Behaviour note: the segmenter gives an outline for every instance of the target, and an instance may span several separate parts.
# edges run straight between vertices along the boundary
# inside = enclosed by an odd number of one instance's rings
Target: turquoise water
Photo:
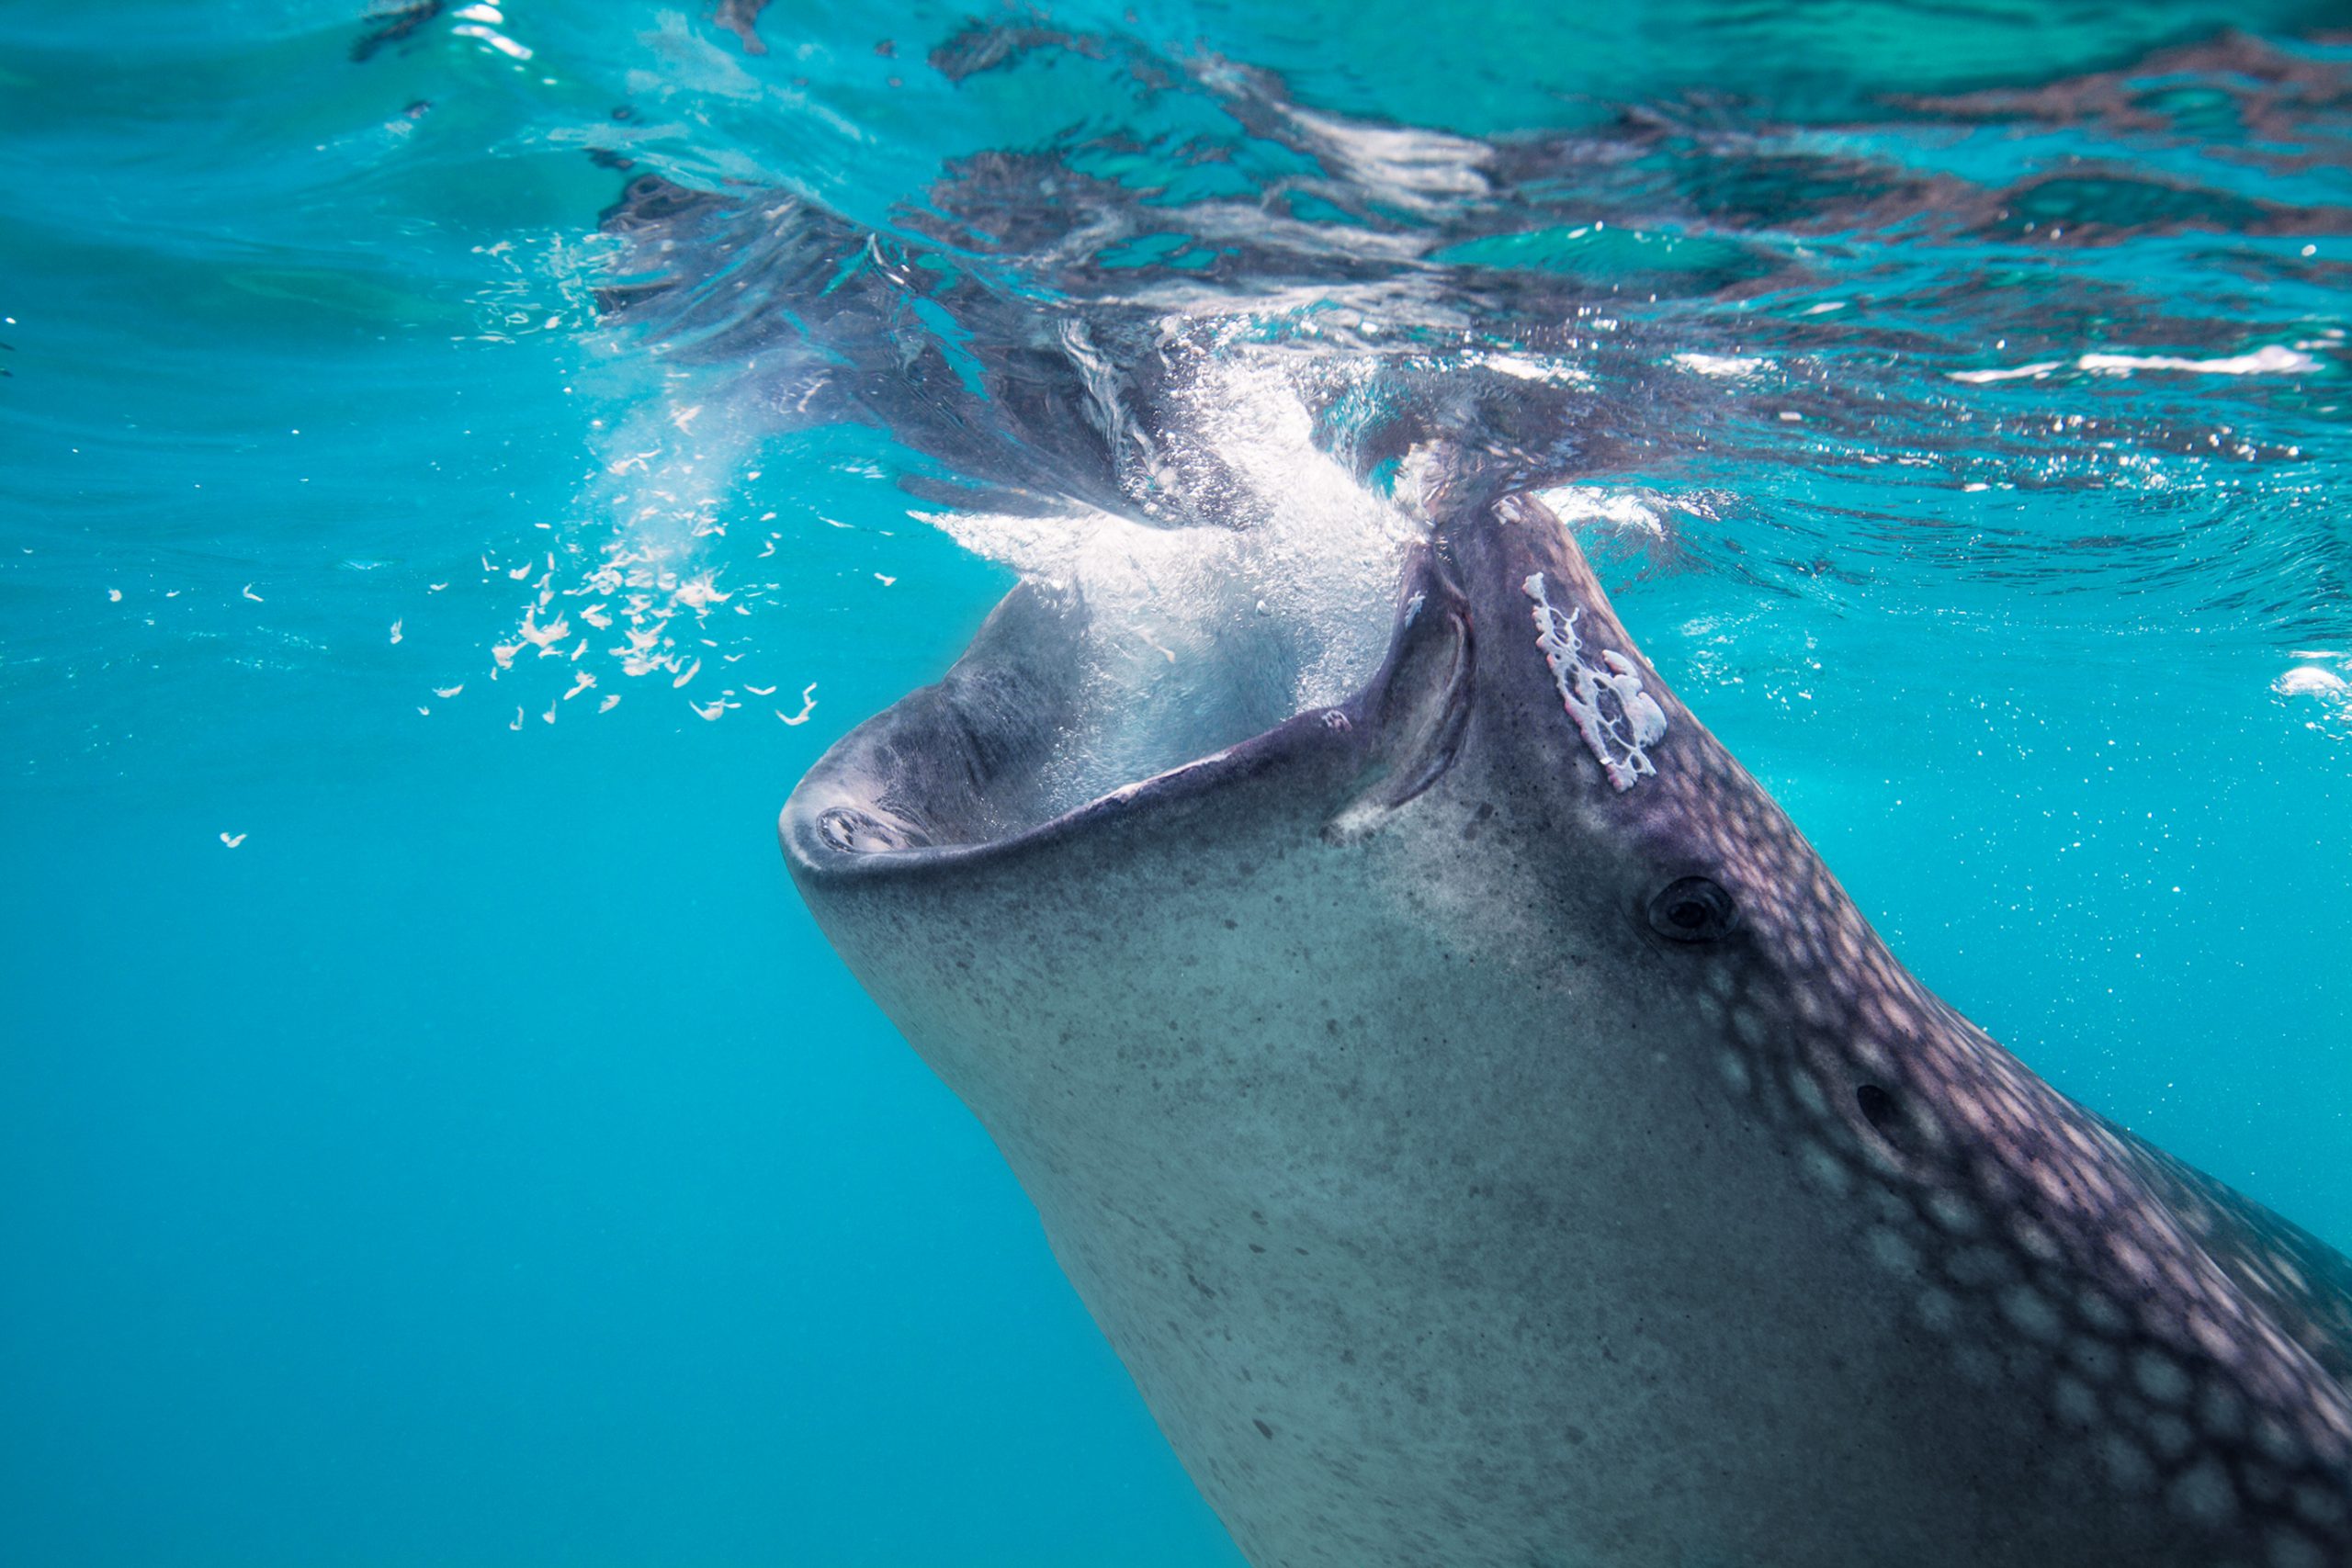
[[[1236,1563],[1076,1300],[995,1152],[840,969],[781,874],[771,823],[790,784],[846,728],[941,670],[1019,569],[1044,570],[1099,511],[1237,528],[1379,491],[1400,431],[1463,404],[1579,523],[1654,661],[1792,811],[1913,968],[2058,1085],[2334,1241],[2352,1247],[2352,19],[2329,6],[1651,6],[1560,21],[1555,8],[1102,4],[973,27],[958,7],[770,6],[746,41],[695,6],[480,5],[370,18],[336,3],[0,8],[0,124],[16,167],[0,215],[0,766],[7,941],[0,945],[0,1557],[28,1563]],[[1140,480],[1022,403],[1038,321],[1078,321],[1115,362],[1146,321],[1212,389],[1129,409],[1165,462]],[[723,209],[599,225],[635,177],[724,196]],[[1341,576],[1311,529],[1280,571]]]

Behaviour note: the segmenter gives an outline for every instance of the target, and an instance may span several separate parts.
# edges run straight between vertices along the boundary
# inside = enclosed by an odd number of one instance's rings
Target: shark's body
[[[1565,530],[1532,502],[1445,502],[1430,547],[1413,565],[1389,660],[1363,695],[1058,817],[1039,805],[1035,781],[1076,697],[1057,657],[1071,608],[1018,590],[950,676],[847,737],[797,790],[781,823],[789,863],[820,923],[878,1001],[989,1128],[1036,1203],[1056,1252],[1202,1489],[1259,1568],[2321,1568],[2352,1562],[2352,1265],[2305,1234],[2070,1102],[1927,991],[1890,955],[1784,815],[1642,661]]]

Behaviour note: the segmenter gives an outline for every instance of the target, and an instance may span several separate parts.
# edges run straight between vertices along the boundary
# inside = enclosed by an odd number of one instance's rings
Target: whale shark
[[[1539,502],[1455,465],[1432,471],[1379,666],[1361,688],[1072,805],[1052,786],[1056,760],[1103,697],[1080,669],[1092,606],[1047,582],[1015,587],[947,674],[845,736],[796,787],[778,824],[788,869],[822,930],[873,998],[991,1135],[1035,1205],[1052,1249],[1192,1477],[1256,1568],[2325,1568],[2352,1562],[2352,1264],[2318,1239],[2061,1094],[1917,980],[1891,953],[1786,815],[1679,699],[1627,634],[1570,532]]]

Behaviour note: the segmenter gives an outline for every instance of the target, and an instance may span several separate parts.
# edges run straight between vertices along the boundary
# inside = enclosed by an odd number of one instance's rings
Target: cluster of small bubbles
[[[492,275],[477,283],[470,295],[475,331],[462,336],[480,342],[510,343],[537,334],[577,333],[593,328],[597,322],[593,280],[609,244],[598,236],[550,232],[497,241],[472,248],[490,265]]]
[[[632,689],[675,694],[684,716],[712,723],[748,707],[768,707],[788,727],[806,722],[816,704],[816,685],[773,677],[758,684],[755,611],[782,598],[780,580],[731,578],[743,550],[726,551],[737,486],[761,479],[741,423],[721,408],[708,416],[704,403],[673,398],[636,412],[609,430],[595,421],[602,458],[576,501],[571,522],[538,525],[539,541],[480,555],[480,581],[492,587],[511,585],[524,595],[506,628],[488,641],[486,669],[451,671],[418,711],[457,699],[468,689],[514,691],[511,729],[557,723],[569,713],[610,713]],[[761,547],[750,561],[773,560],[785,536],[771,511],[759,517]]]
[[[2352,651],[2334,649],[2297,649],[2290,655],[2296,662],[2275,677],[2269,689],[2293,713],[2300,716],[2305,728],[2341,739],[2352,739]]]
[[[1386,648],[1406,551],[1420,526],[1403,508],[1368,490],[1316,445],[1311,419],[1283,363],[1247,354],[1196,358],[1157,436],[1160,462],[1186,468],[1216,467],[1216,485],[1193,491],[1196,521],[1151,525],[1101,510],[1073,509],[1042,517],[953,511],[918,514],[968,548],[1053,589],[1069,608],[1069,660],[1080,686],[1054,756],[1042,766],[1040,810],[1067,810],[1118,786],[1215,752],[1303,712],[1344,702],[1370,678]]]

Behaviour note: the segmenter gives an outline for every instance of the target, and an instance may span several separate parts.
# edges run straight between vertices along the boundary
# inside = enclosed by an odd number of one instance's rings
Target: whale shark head
[[[1174,739],[1181,760],[1066,807],[1055,791],[1071,747],[1103,731],[1092,706],[1123,702],[1083,673],[1107,632],[1083,593],[1025,583],[1001,606],[955,671],[850,736],[814,769],[786,807],[780,828],[792,868],[821,915],[840,897],[922,884],[941,887],[1073,842],[1135,846],[1129,874],[1198,877],[1200,867],[1155,863],[1141,852],[1162,821],[1185,824],[1187,853],[1212,854],[1211,821],[1276,843],[1287,833],[1337,856],[1401,827],[1400,818],[1440,784],[1444,803],[1468,803],[1452,863],[1426,866],[1418,892],[1480,930],[1529,943],[1511,962],[1538,968],[1555,959],[1596,1006],[1664,1020],[1679,1010],[1753,1035],[1765,1021],[1728,1009],[1731,993],[1778,990],[1786,1015],[1829,968],[1876,983],[1872,1001],[1898,1018],[1926,1005],[1783,813],[1679,701],[1636,648],[1570,533],[1532,497],[1485,494],[1476,481],[1442,469],[1429,481],[1431,532],[1405,554],[1385,660],[1352,695],[1272,721],[1250,656],[1208,638],[1204,687],[1129,722]],[[1141,885],[1116,928],[1136,937],[1163,924],[1166,904]],[[1854,1113],[1865,1131],[1885,1122],[1887,1101],[1866,1096]],[[1545,953],[1538,931],[1575,931],[1568,951]],[[1037,886],[1031,913],[1043,919],[1051,887]],[[987,1061],[951,1069],[988,1075]]]
[[[1037,1205],[1052,1247],[1201,1487],[1255,1563],[2027,1565],[2352,1561],[2352,1267],[2315,1240],[2072,1103],[1924,988],[1888,952],[1783,812],[1674,694],[1634,643],[1571,536],[1541,504],[1442,468],[1426,487],[1429,535],[1406,551],[1385,655],[1352,694],[1264,723],[1265,684],[1194,684],[1173,708],[1182,756],[1073,805],[1057,786],[1069,746],[1102,733],[1102,626],[1082,592],[1016,589],[948,675],[846,737],[800,784],[780,820],[788,863],[818,919],[878,1002],[989,1129]],[[1125,717],[1151,730],[1156,712],[1129,694]]]

